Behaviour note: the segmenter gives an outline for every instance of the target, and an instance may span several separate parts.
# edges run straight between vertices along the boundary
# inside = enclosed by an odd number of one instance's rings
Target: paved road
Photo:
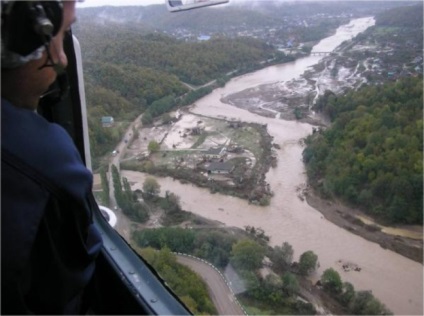
[[[232,293],[227,285],[218,272],[213,268],[207,264],[198,260],[183,256],[178,255],[177,258],[178,262],[187,266],[199,275],[206,283],[208,287],[209,293],[212,300],[217,309],[218,315],[244,315],[244,312],[236,301]]]
[[[112,165],[115,165],[120,172],[120,162],[126,151],[131,139],[135,135],[132,135],[133,128],[137,130],[141,123],[141,119],[142,115],[139,115],[129,126],[125,132],[124,136],[115,148],[118,152],[115,156],[111,156],[109,163],[109,168],[108,177],[109,183],[110,203],[110,207],[113,208],[117,207],[114,191],[113,179],[111,169],[112,171]],[[120,208],[114,211],[117,216],[117,222],[115,228],[120,234],[125,239],[130,242],[131,233],[130,224],[130,220],[125,216]],[[125,141],[126,138],[127,144]]]

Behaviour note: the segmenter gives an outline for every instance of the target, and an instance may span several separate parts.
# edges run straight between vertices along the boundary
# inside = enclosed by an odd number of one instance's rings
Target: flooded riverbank
[[[280,148],[277,152],[278,166],[267,173],[266,180],[275,194],[269,206],[261,207],[249,204],[245,201],[234,197],[212,194],[207,190],[196,187],[190,184],[182,184],[170,178],[157,178],[163,192],[168,190],[180,196],[182,208],[206,218],[218,221],[228,226],[243,228],[248,225],[262,228],[271,239],[270,245],[280,245],[285,241],[289,242],[295,250],[295,261],[304,251],[311,250],[318,255],[320,267],[311,278],[317,280],[325,269],[332,267],[338,271],[344,281],[352,282],[356,290],[372,290],[373,294],[391,309],[396,314],[423,315],[423,269],[422,265],[357,236],[325,219],[323,215],[306,202],[298,198],[298,188],[306,186],[306,177],[302,157],[303,146],[302,139],[312,132],[312,125],[295,121],[288,121],[273,117],[264,117],[221,102],[222,98],[237,92],[263,84],[291,80],[300,76],[311,66],[317,63],[323,57],[313,56],[304,58],[288,64],[274,66],[233,79],[223,88],[217,89],[197,102],[190,111],[201,115],[267,124],[268,131]],[[349,39],[372,24],[372,19],[358,19],[340,29],[331,39],[317,45],[320,51],[332,50],[344,40]],[[128,178],[134,189],[141,188],[145,175],[139,172],[123,171],[122,176]],[[359,267],[360,271],[344,270],[340,262]]]

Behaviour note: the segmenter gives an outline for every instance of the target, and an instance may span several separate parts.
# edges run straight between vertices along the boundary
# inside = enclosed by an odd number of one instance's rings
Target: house
[[[211,162],[207,168],[207,170],[208,174],[212,173],[213,174],[228,174],[232,172],[234,168],[234,167],[231,163],[227,162]]]
[[[222,158],[226,151],[226,147],[218,147],[216,148],[211,148],[204,152],[204,156],[207,156],[205,157],[210,159],[213,158],[219,159]]]
[[[111,116],[103,116],[101,119],[102,126],[105,127],[110,127],[114,125],[114,118]]]

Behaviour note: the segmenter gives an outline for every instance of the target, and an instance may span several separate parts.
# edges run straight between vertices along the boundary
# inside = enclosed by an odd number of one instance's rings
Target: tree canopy
[[[318,258],[316,254],[312,251],[306,251],[300,256],[299,263],[299,272],[304,275],[307,275],[311,273],[315,270],[317,266]]]
[[[321,277],[321,283],[325,289],[336,294],[341,293],[343,286],[339,273],[332,268],[328,268],[330,269],[326,269]]]
[[[260,245],[254,241],[249,239],[242,239],[233,245],[231,255],[231,261],[235,267],[244,270],[253,270],[258,269],[262,267],[262,262],[264,258],[265,254],[265,249]]]
[[[379,86],[366,87],[357,91],[352,91],[343,96],[326,95],[318,104],[318,108],[331,116],[334,122],[329,129],[311,135],[306,140],[307,146],[303,154],[311,184],[316,187],[325,195],[339,197],[354,205],[359,206],[369,213],[396,223],[422,223],[423,217],[422,207],[423,185],[423,80],[419,78],[407,78]]]
[[[143,185],[143,191],[147,196],[152,197],[159,195],[160,191],[160,185],[155,178],[149,177],[147,177],[144,182]]]

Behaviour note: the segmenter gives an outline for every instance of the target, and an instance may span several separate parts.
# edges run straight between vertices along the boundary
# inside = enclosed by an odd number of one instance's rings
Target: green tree
[[[143,202],[139,202],[131,189],[127,178],[122,178],[123,186],[123,199],[120,206],[125,214],[133,220],[139,222],[143,223],[149,219],[149,209],[147,205]]]
[[[165,198],[161,200],[160,206],[163,208],[166,213],[172,213],[176,212],[181,211],[180,201],[180,197],[173,193],[166,190],[165,194]]]
[[[152,247],[156,249],[160,249],[166,247],[175,252],[192,253],[194,248],[194,243],[196,236],[193,230],[184,229],[179,227],[174,228],[168,227],[162,227],[164,228],[152,229],[147,229],[140,231],[136,231],[133,236],[139,247],[143,248],[148,247]]]
[[[120,175],[118,170],[116,166],[114,165],[112,165],[112,176],[114,187],[114,192],[116,201],[118,205],[118,206],[122,207],[124,200],[122,187]]]
[[[325,290],[326,290],[335,294],[340,294],[342,291],[343,284],[342,283],[339,273],[332,268],[330,268],[325,270],[321,277],[321,282]]]
[[[143,192],[150,198],[156,197],[160,192],[160,186],[156,179],[155,179],[151,177],[147,177],[144,182],[143,185]]]
[[[242,239],[233,245],[231,255],[231,261],[235,267],[244,270],[254,270],[258,269],[262,267],[262,262],[264,258],[265,254],[265,249],[260,245],[254,241],[249,239]]]
[[[153,153],[154,152],[156,152],[160,150],[160,145],[157,141],[153,140],[149,142],[148,146],[148,150]]]
[[[292,262],[293,258],[293,254],[294,252],[292,247],[289,243],[285,242],[284,242],[281,247],[276,245],[270,253],[270,259],[273,263],[273,267],[280,271],[282,271],[287,270],[290,266]]]
[[[141,120],[142,124],[145,125],[149,125],[153,123],[153,117],[151,113],[149,112],[145,112],[142,117]]]
[[[109,182],[107,178],[107,175],[106,168],[102,168],[100,172],[101,181],[102,191],[102,204],[103,202],[105,206],[109,206],[110,202],[109,200],[110,198]]]
[[[392,312],[385,307],[381,302],[374,297],[370,291],[358,291],[356,295],[351,307],[350,308],[350,312],[355,315],[392,315]]]
[[[172,120],[172,118],[170,114],[168,113],[164,113],[161,117],[163,124],[167,124],[171,122]]]
[[[297,279],[295,275],[289,272],[286,272],[282,277],[283,287],[287,294],[291,296],[299,291],[299,284]]]
[[[307,275],[311,273],[315,270],[317,265],[318,259],[317,255],[312,251],[306,251],[300,256],[299,265],[299,272],[304,275]]]
[[[355,296],[355,291],[354,287],[351,283],[347,282],[344,282],[342,292],[339,299],[343,305],[347,306],[354,300]]]

